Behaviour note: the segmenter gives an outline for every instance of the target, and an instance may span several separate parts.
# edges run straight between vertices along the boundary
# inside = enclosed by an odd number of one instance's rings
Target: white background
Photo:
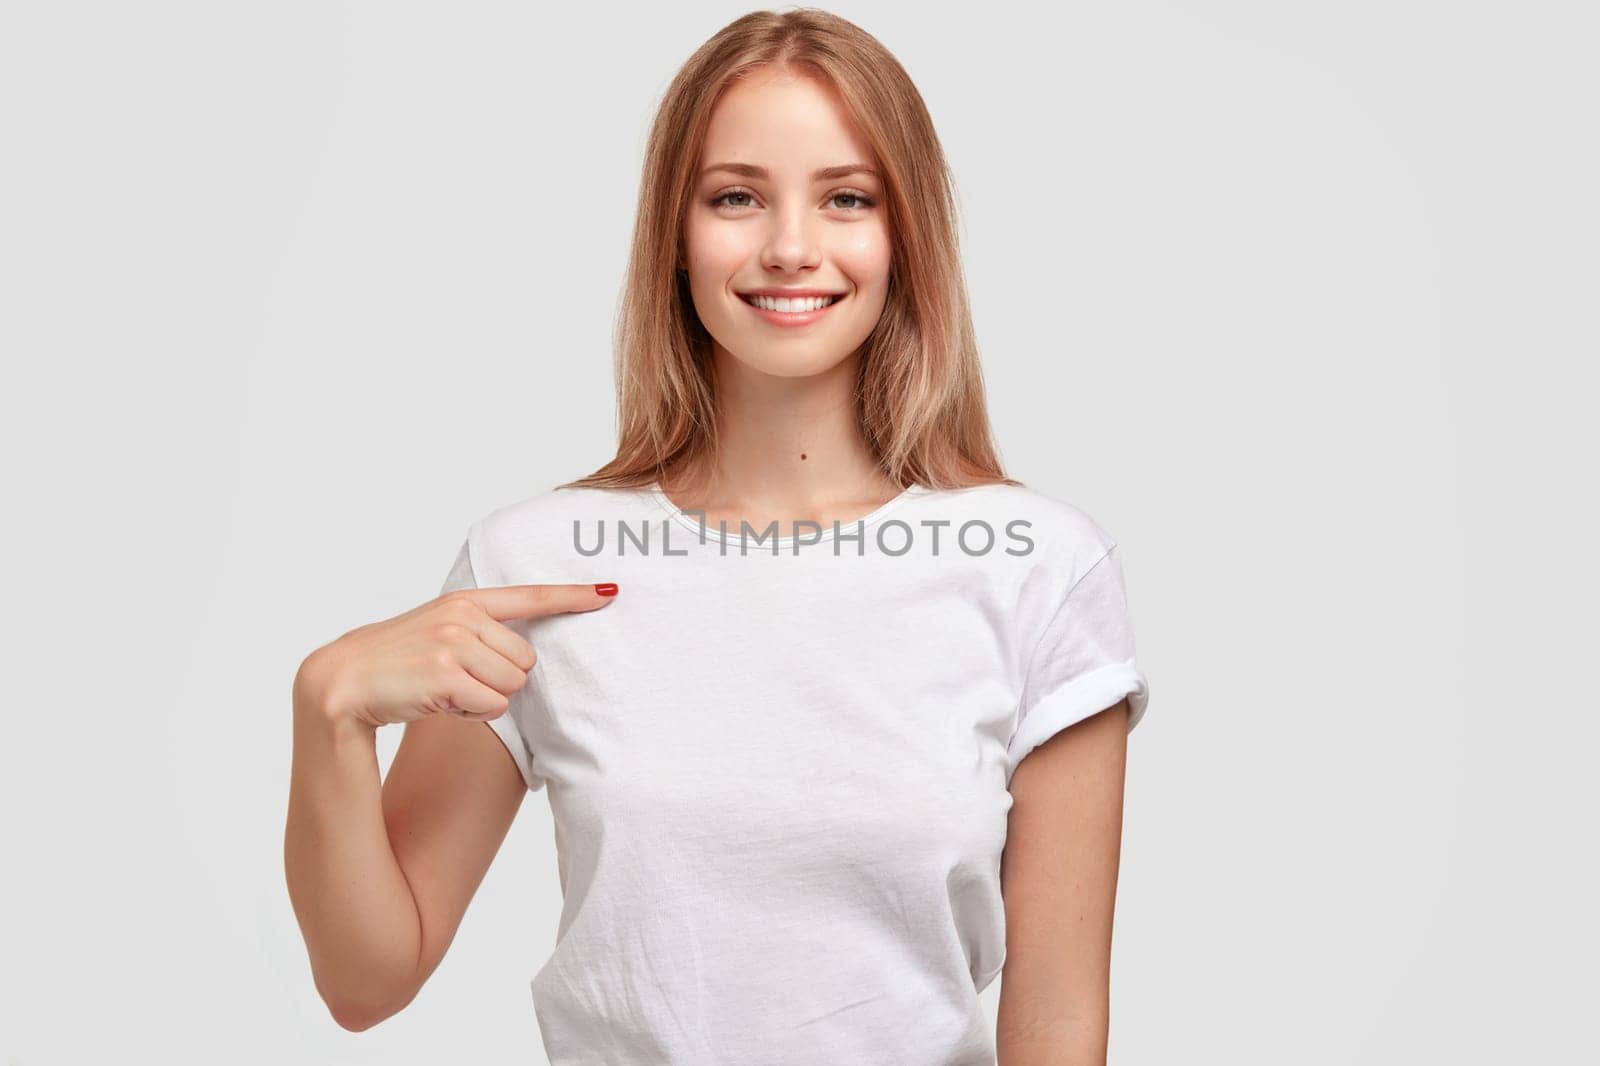
[[[1594,500],[1597,255],[1596,21],[1588,4],[1384,2],[855,5],[833,8],[881,38],[919,83],[957,175],[966,259],[993,417],[1009,473],[1085,509],[1120,540],[1152,706],[1132,741],[1113,973],[1112,1063],[1594,1063],[1596,729]],[[471,520],[602,465],[614,441],[610,339],[649,116],[677,65],[744,6],[685,3],[614,8],[500,3],[6,3],[0,16],[0,266],[8,703],[0,748],[0,1063],[543,1063],[527,982],[550,952],[560,905],[547,801],[530,797],[442,967],[405,1012],[360,1035],[340,1030],[316,995],[282,875],[293,673],[310,649],[434,595]]]

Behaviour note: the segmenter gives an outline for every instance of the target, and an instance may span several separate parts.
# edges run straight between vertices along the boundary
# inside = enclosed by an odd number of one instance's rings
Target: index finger
[[[461,593],[470,597],[497,621],[518,618],[541,617],[560,613],[583,612],[594,610],[604,606],[615,598],[618,589],[615,583],[589,584],[529,584],[461,589]]]

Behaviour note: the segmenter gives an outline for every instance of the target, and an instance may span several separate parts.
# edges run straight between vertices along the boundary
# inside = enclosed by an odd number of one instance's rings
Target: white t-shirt
[[[616,581],[617,601],[595,611],[506,623],[532,643],[539,661],[505,714],[487,724],[509,748],[530,789],[547,791],[564,900],[554,952],[530,981],[537,1019],[551,1064],[992,1065],[995,1045],[977,996],[1002,970],[1006,937],[999,871],[1011,802],[1009,777],[1022,757],[1056,732],[1128,697],[1134,726],[1144,714],[1149,692],[1136,660],[1120,562],[1112,541],[1084,512],[1025,487],[990,485],[936,492],[916,485],[856,523],[722,530],[674,507],[656,486],[643,490],[555,489],[494,511],[474,524],[443,588]]]

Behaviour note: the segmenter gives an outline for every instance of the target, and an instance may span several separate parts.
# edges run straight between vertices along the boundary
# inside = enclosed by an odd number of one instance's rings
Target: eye
[[[710,202],[711,206],[721,206],[731,197],[749,197],[753,194],[743,190],[728,190],[714,197]],[[728,206],[749,206],[746,204],[731,204]]]
[[[867,210],[875,206],[876,201],[863,193],[851,190],[840,190],[830,195],[829,200],[831,202],[843,199],[855,201],[855,206],[846,206],[841,209],[851,212]],[[733,199],[742,197],[748,200],[753,199],[753,194],[744,189],[729,189],[718,194],[709,201],[710,206],[717,207],[723,206],[740,207],[752,206],[747,202],[732,202]]]
[[[848,210],[863,210],[874,206],[875,201],[861,192],[842,190],[833,194],[829,199],[836,200],[842,198],[856,200],[860,206]]]

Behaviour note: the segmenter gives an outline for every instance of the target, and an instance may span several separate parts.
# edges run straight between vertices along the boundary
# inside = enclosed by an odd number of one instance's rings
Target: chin
[[[798,379],[816,376],[830,371],[849,358],[852,350],[819,354],[797,351],[789,355],[767,353],[758,358],[752,358],[734,353],[730,348],[729,353],[736,362],[753,371],[773,377]]]

